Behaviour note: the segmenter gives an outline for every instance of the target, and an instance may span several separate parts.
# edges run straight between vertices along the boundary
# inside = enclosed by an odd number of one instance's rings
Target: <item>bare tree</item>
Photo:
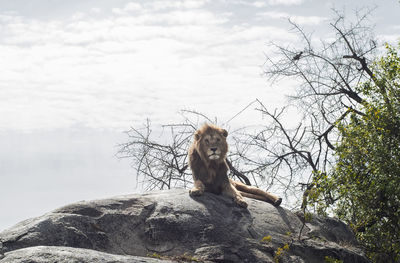
[[[369,66],[377,47],[368,18],[371,12],[369,9],[356,14],[355,23],[348,23],[342,14],[335,10],[336,18],[329,25],[335,34],[334,38],[317,42],[296,23],[288,20],[303,45],[285,46],[272,43],[275,53],[267,56],[265,66],[265,76],[275,83],[284,77],[296,80],[299,85],[296,94],[291,97],[303,114],[300,124],[289,126],[285,125],[286,108],[279,110],[269,110],[260,100],[256,100],[247,106],[253,105],[263,117],[263,124],[256,131],[244,128],[229,133],[232,143],[228,160],[232,176],[243,182],[280,191],[290,200],[289,206],[301,206],[305,212],[307,204],[307,197],[311,189],[316,186],[313,180],[328,172],[334,162],[333,154],[339,138],[336,128],[339,123],[345,122],[349,113],[363,114],[359,109],[359,105],[365,102],[358,91],[359,84],[368,79],[374,80],[374,75]],[[212,123],[216,122],[198,112],[186,111],[191,117],[185,116],[180,124],[170,124],[163,126],[171,137],[165,144],[151,137],[151,128],[148,122],[142,130],[134,128],[127,132],[131,141],[121,146],[120,156],[132,158],[139,178],[145,183],[147,189],[181,187],[187,187],[193,182],[187,168],[187,153],[193,133],[199,126],[200,120]],[[332,196],[325,196],[326,201],[333,202]]]
[[[277,53],[272,56],[267,56],[267,61],[265,65],[265,75],[274,82],[284,77],[295,79],[299,84],[296,95],[290,97],[303,112],[302,122],[295,128],[291,130],[284,127],[280,119],[281,111],[271,112],[261,104],[260,110],[264,115],[269,116],[273,123],[268,126],[253,138],[254,145],[269,154],[270,158],[268,164],[270,170],[277,171],[284,169],[289,172],[288,188],[297,186],[292,184],[294,178],[306,181],[296,185],[303,188],[303,196],[300,207],[305,208],[308,193],[315,185],[314,180],[328,171],[334,162],[332,155],[335,149],[335,145],[340,139],[336,129],[339,124],[345,121],[350,112],[364,114],[358,110],[360,105],[365,102],[358,89],[362,83],[375,77],[369,66],[370,61],[374,58],[377,45],[373,35],[373,31],[368,20],[371,10],[366,9],[356,13],[356,21],[348,24],[343,14],[335,10],[336,19],[329,24],[335,34],[334,38],[317,42],[298,25],[289,20],[294,30],[302,41],[303,46],[289,47],[273,44]],[[272,146],[265,139],[273,136],[280,139]],[[330,196],[325,196],[327,202],[333,202]],[[302,177],[308,173],[308,178]]]
[[[126,133],[129,138],[128,142],[120,145],[120,149],[117,155],[121,158],[127,158],[131,159],[132,165],[137,173],[137,180],[144,186],[146,190],[180,188],[188,188],[193,182],[191,173],[188,170],[187,152],[190,146],[194,132],[199,128],[202,123],[216,123],[204,114],[194,111],[182,110],[183,122],[176,124],[167,124],[162,126],[163,132],[155,137],[152,133],[152,128],[149,119],[141,129],[132,127]],[[238,180],[249,185],[251,184],[249,179],[232,165],[231,161],[228,158],[227,162],[230,169],[230,173]],[[192,121],[195,117],[198,121]]]
[[[187,155],[190,139],[195,129],[193,126],[185,123],[175,125],[171,124],[164,127],[170,138],[167,142],[161,142],[156,140],[152,135],[152,129],[149,119],[142,129],[132,128],[126,132],[129,138],[129,142],[120,145],[118,156],[122,158],[132,158],[132,165],[135,169],[137,173],[137,180],[145,186],[146,190],[161,189],[170,189],[174,187],[186,187],[192,183],[191,174],[188,174]]]

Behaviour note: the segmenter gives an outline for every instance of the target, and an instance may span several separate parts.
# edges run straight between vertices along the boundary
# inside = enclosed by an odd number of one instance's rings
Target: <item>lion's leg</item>
[[[227,196],[232,197],[235,202],[240,206],[245,208],[247,207],[247,203],[245,202],[243,197],[240,193],[231,183],[227,183],[224,188],[222,192],[222,194],[226,195]]]
[[[278,197],[278,196],[268,192],[262,190],[256,187],[243,184],[243,183],[231,180],[231,184],[238,190],[243,194],[241,195],[248,197],[268,202],[274,205],[274,206],[278,206],[282,203],[282,198]]]
[[[193,187],[189,192],[190,195],[195,196],[199,196],[203,194],[204,192],[205,187],[201,180],[196,180],[194,181],[194,185]]]
[[[268,201],[264,196],[258,195],[253,194],[241,191],[239,191],[242,196],[263,201],[267,201],[268,203]]]

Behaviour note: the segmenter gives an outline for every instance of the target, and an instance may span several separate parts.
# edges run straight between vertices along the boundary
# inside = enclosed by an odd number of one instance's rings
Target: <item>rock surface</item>
[[[339,259],[345,262],[360,263],[369,262],[358,247],[349,228],[339,220],[314,216],[304,227],[300,241],[298,237],[303,224],[300,216],[280,207],[276,207],[261,201],[246,199],[249,204],[247,209],[241,208],[228,198],[207,193],[200,197],[191,198],[186,190],[169,190],[152,192],[140,195],[121,196],[107,199],[76,203],[61,208],[36,218],[26,220],[0,233],[0,259],[4,255],[0,263],[13,262],[17,263],[32,262],[48,263],[53,262],[174,262],[187,261],[210,262],[276,262],[276,258],[281,263],[287,262],[312,263],[325,262],[325,258]],[[163,258],[161,260],[152,257]]]
[[[173,261],[156,259],[147,257],[127,256],[110,254],[87,249],[65,247],[43,246],[36,246],[16,250],[6,254],[8,255],[0,262],[13,263],[17,262],[22,263],[56,263],[80,263],[85,262],[108,263],[173,263]]]

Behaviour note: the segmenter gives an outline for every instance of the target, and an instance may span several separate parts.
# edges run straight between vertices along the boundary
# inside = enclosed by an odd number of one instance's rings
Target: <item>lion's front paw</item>
[[[240,206],[244,208],[247,208],[248,204],[243,200],[244,199],[240,197],[236,197],[234,201]]]
[[[190,195],[193,196],[199,196],[203,194],[204,192],[204,190],[199,188],[192,188],[189,192]]]

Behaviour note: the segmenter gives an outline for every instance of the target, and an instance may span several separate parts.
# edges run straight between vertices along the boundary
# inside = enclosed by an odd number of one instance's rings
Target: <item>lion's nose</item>
[[[217,149],[218,148],[211,148],[210,147],[211,151],[215,152]]]

